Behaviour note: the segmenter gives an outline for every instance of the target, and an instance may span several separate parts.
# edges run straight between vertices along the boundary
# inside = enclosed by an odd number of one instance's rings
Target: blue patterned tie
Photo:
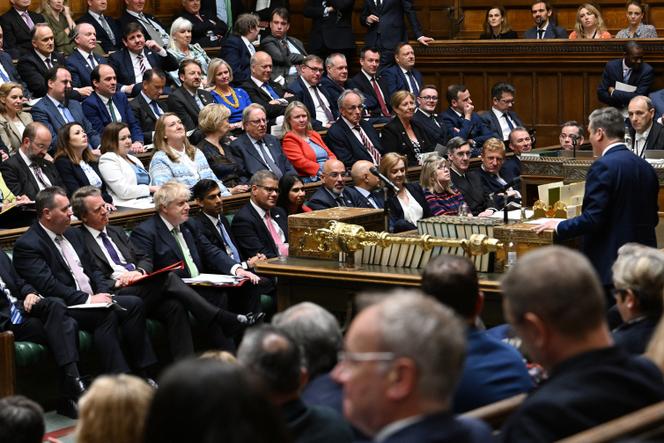
[[[108,237],[105,232],[100,232],[99,236],[102,240],[102,242],[107,250],[110,256],[116,265],[121,266],[129,271],[133,271],[137,268],[131,263],[123,263],[118,254],[115,248]]]
[[[16,303],[16,298],[12,296],[5,282],[0,278],[0,288],[5,294],[9,302],[10,308],[10,319],[11,323],[16,325],[21,324],[24,320],[22,315],[20,311],[17,307],[15,303]]]
[[[221,234],[227,249],[230,249],[231,257],[235,262],[240,263],[240,256],[238,251],[233,243],[230,238],[223,224],[219,218],[217,224],[218,228]]]

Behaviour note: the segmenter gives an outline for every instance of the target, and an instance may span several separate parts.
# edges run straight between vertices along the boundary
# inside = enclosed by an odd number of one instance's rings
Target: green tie
[[[171,231],[176,240],[184,258],[186,266],[189,271],[191,277],[194,278],[198,276],[199,272],[192,258],[188,247],[177,226]]]
[[[109,99],[108,104],[109,112],[112,122],[117,122],[117,119],[115,113],[114,106],[112,100],[113,99]]]

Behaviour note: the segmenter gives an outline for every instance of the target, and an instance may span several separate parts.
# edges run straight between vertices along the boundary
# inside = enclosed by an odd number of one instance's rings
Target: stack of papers
[[[233,285],[237,284],[243,280],[243,278],[239,278],[235,276],[231,275],[215,274],[207,274],[203,273],[193,278],[185,278],[181,279],[186,283],[196,285],[213,285],[218,286],[229,285]]]

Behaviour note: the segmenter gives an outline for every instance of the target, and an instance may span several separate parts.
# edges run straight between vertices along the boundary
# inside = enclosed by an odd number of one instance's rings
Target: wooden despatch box
[[[295,257],[307,257],[325,259],[338,259],[338,252],[326,253],[305,250],[301,242],[305,232],[309,231],[313,232],[317,229],[325,227],[330,220],[335,220],[351,224],[356,224],[364,227],[368,231],[374,231],[381,232],[385,230],[383,210],[379,209],[342,207],[337,207],[310,212],[291,215],[288,218],[289,255]]]

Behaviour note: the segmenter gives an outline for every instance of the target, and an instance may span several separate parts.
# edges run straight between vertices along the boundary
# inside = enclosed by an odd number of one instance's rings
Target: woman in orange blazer
[[[289,160],[305,183],[319,181],[323,163],[329,159],[336,159],[335,155],[330,151],[319,134],[311,128],[310,115],[304,104],[298,101],[294,101],[288,105],[285,111],[283,126],[285,133],[282,143],[282,149]]]

